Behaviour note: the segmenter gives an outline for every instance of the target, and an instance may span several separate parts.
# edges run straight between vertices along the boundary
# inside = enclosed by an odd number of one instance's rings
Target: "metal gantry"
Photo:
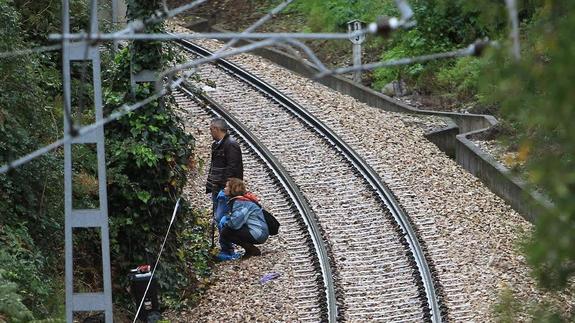
[[[65,199],[65,262],[66,322],[73,323],[74,312],[94,311],[99,312],[104,312],[106,322],[113,322],[110,262],[109,232],[107,202],[106,171],[104,137],[104,125],[87,135],[79,136],[64,144],[64,177]],[[96,122],[103,120],[102,101],[102,93],[100,73],[100,55],[98,46],[85,41],[75,42],[62,40],[64,108],[65,110],[64,125],[65,134],[75,135],[76,127],[72,122],[71,85],[71,65],[73,61],[92,62],[94,99],[93,106],[93,111]],[[74,291],[73,232],[74,228],[93,228],[100,231],[101,247],[103,292],[86,293]],[[72,163],[74,158],[72,145],[86,145],[95,143],[97,151],[97,167],[99,207],[91,209],[75,209],[73,203],[73,174]],[[62,0],[62,30],[65,35],[70,32],[69,0]],[[97,0],[91,0],[91,12],[90,31],[98,32]]]

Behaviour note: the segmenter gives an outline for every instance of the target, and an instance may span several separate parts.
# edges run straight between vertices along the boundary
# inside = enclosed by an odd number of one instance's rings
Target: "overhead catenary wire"
[[[63,47],[60,43],[55,45],[43,46],[32,48],[24,49],[20,49],[11,51],[1,52],[0,55],[0,59],[4,59],[9,58],[26,55],[33,54],[38,54],[40,53],[52,51],[59,50]]]
[[[465,48],[452,51],[431,54],[413,57],[385,61],[340,68],[338,68],[324,72],[318,73],[313,77],[317,79],[332,75],[342,74],[356,71],[371,70],[378,68],[398,66],[429,61],[433,60],[469,56],[480,56],[487,45],[493,46],[497,46],[497,42],[492,42],[485,40],[481,40],[470,45]]]
[[[186,79],[183,76],[167,85],[147,98],[131,105],[125,104],[109,115],[101,120],[86,126],[77,129],[77,134],[74,136],[66,133],[64,137],[50,144],[36,150],[14,161],[8,163],[0,167],[0,174],[5,173],[12,169],[20,166],[57,148],[68,142],[92,132],[105,125],[156,100],[169,92],[166,88],[175,89]],[[261,47],[269,46],[275,43],[275,40],[271,39],[243,46],[220,54],[213,57],[208,57],[197,60],[196,63],[198,65],[222,58],[234,55],[255,49]]]
[[[358,30],[351,34],[346,33],[229,33],[157,34],[140,34],[132,33],[138,28],[127,28],[119,32],[111,34],[90,33],[70,34],[65,31],[61,34],[52,34],[48,37],[53,40],[60,40],[63,44],[72,40],[87,40],[87,36],[94,42],[105,40],[134,39],[163,40],[216,38],[217,39],[252,39],[261,41],[229,51],[224,54],[220,53],[177,66],[172,71],[172,75],[178,70],[187,69],[225,57],[251,51],[258,48],[278,44],[287,43],[301,48],[318,68],[320,72],[314,77],[319,78],[331,75],[352,72],[358,70],[368,70],[381,67],[388,67],[432,60],[475,55],[487,44],[495,46],[496,42],[483,43],[479,42],[459,50],[388,61],[372,63],[351,67],[345,67],[328,70],[315,55],[313,51],[297,39],[344,39],[369,33],[379,34],[381,29],[389,28],[394,29],[402,27],[399,21],[390,19],[387,26],[379,23],[371,23],[366,29]],[[178,80],[170,80],[168,86],[158,86],[155,94],[150,97],[132,105],[125,104],[115,112],[99,122],[80,128],[77,133],[67,134],[61,139],[0,167],[0,174],[26,163],[78,137],[93,131],[97,128],[106,124],[166,94],[162,88],[176,88],[190,76],[191,72],[187,71]],[[145,20],[151,22],[173,16],[205,2],[204,0],[200,0],[172,10],[162,15],[155,15],[153,19]],[[409,16],[408,11],[402,10],[402,19]],[[144,21],[134,24],[143,28]],[[284,3],[276,8],[285,8]],[[161,84],[161,78],[156,84]],[[398,4],[405,1],[398,0]],[[54,45],[60,48],[63,45]]]
[[[208,0],[198,0],[191,3],[170,10],[166,10],[165,1],[164,4],[164,15],[154,15],[144,20],[138,20],[129,23],[127,27],[114,33],[128,33],[143,29],[147,23],[157,23],[168,18],[171,18],[206,2]],[[0,52],[0,59],[8,58],[25,55],[50,51],[60,50],[63,46],[60,44],[54,44],[56,45],[41,46],[33,48],[23,49],[19,49],[10,51]]]
[[[188,62],[163,71],[158,77],[156,84],[158,88],[165,77],[170,77],[179,71],[188,69],[184,73],[180,80],[185,80],[195,72],[195,69],[191,68],[197,64]],[[287,7],[294,0],[288,0],[283,2],[274,8],[267,14],[254,23],[244,30],[241,34],[246,34],[254,30],[266,22]],[[225,44],[218,50],[213,54],[218,54],[226,50],[231,47],[239,41],[239,38],[232,38],[229,42]]]
[[[110,33],[112,34],[96,33],[89,36],[94,41],[132,40],[148,40],[163,41],[182,40],[205,39],[219,39],[224,40],[237,38],[238,39],[250,39],[254,40],[273,39],[281,40],[284,39],[312,39],[335,40],[346,40],[352,37],[363,35],[371,32],[373,29],[366,28],[351,33],[288,33],[284,32],[276,33],[257,33],[227,32],[191,33],[173,33],[169,34],[161,33],[128,33],[124,34]],[[88,38],[87,33],[74,33],[62,34],[54,33],[49,35],[49,40],[59,41],[63,39],[74,41],[82,41]]]

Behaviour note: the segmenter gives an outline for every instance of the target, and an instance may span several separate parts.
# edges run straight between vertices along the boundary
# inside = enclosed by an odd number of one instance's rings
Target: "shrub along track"
[[[212,67],[204,66],[201,73],[203,78],[214,80],[218,89],[208,93],[246,125],[264,142],[290,173],[312,206],[324,231],[324,238],[329,241],[333,264],[338,274],[337,283],[340,294],[338,312],[340,318],[350,320],[379,319],[405,321],[419,321],[432,318],[439,322],[441,316],[434,284],[417,237],[403,211],[374,171],[352,150],[323,124],[285,97],[275,95],[273,99],[268,98],[271,94],[262,89],[267,86],[250,78],[251,86],[245,80],[249,75],[237,70],[234,77]]]

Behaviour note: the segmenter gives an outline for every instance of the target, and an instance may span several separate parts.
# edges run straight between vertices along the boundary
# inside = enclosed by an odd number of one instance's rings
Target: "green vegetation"
[[[365,45],[366,56],[382,60],[391,60],[459,49],[467,46],[479,38],[490,37],[495,39],[500,38],[505,29],[507,21],[503,5],[497,4],[484,8],[462,1],[430,0],[413,0],[409,2],[413,9],[417,25],[411,29],[397,31],[387,40],[368,36]],[[371,87],[379,91],[387,83],[400,79],[406,82],[418,92],[443,97],[453,105],[457,102],[472,103],[477,102],[477,81],[482,67],[487,59],[468,58],[462,61],[451,60],[420,63],[392,68],[383,68],[373,71]],[[394,1],[357,1],[337,0],[329,1],[311,0],[295,4],[296,10],[307,15],[307,28],[313,31],[347,31],[347,21],[357,19],[367,22],[373,22],[380,16],[400,16]]]
[[[482,58],[468,57],[376,70],[373,75],[373,88],[378,89],[392,80],[402,79],[420,93],[429,94],[446,99],[454,106],[475,105],[482,111],[487,108],[501,119],[505,132],[513,135],[505,139],[518,149],[519,162],[524,162],[529,182],[543,191],[554,202],[554,207],[538,219],[534,232],[524,248],[535,277],[543,288],[555,291],[570,291],[575,271],[575,128],[570,124],[575,118],[575,93],[572,89],[572,81],[575,77],[575,69],[571,66],[575,53],[575,42],[571,34],[575,26],[575,2],[563,0],[540,0],[518,1],[522,52],[522,59],[517,63],[509,53],[509,22],[504,1],[410,0],[418,25],[409,30],[398,31],[378,49],[376,40],[368,40],[366,47],[380,52],[380,60],[396,59],[463,48],[479,38],[487,37],[500,42],[500,50],[491,50]],[[397,16],[393,1],[378,1],[310,0],[298,4],[296,9],[307,16],[307,28],[316,31],[345,31],[345,23],[353,18],[373,22],[376,15]],[[563,313],[544,304],[520,306],[509,291],[502,294],[501,305],[496,310],[501,321],[510,322],[518,319],[517,312],[526,311],[528,316],[537,321],[559,322],[575,320],[574,314]]]
[[[15,315],[14,320],[26,320],[34,316],[43,317],[59,311],[58,307],[61,302],[50,296],[58,295],[56,291],[58,280],[51,279],[59,272],[55,269],[58,259],[49,256],[51,251],[63,249],[62,178],[63,174],[60,160],[56,154],[42,157],[35,162],[0,176],[0,266],[0,315]],[[59,74],[50,54],[22,56],[0,61],[0,128],[0,159],[2,163],[33,150],[57,138],[62,118],[55,108],[60,102],[59,96],[60,88]],[[22,17],[12,1],[0,0],[0,52],[18,48],[25,48],[34,36],[21,31]]]
[[[442,98],[453,107],[471,106],[487,107],[497,115],[513,137],[507,138],[517,148],[531,184],[543,190],[554,203],[554,207],[539,219],[531,238],[525,245],[526,255],[541,286],[552,291],[568,291],[575,272],[575,141],[575,128],[569,123],[575,119],[572,60],[575,55],[575,45],[571,32],[575,27],[575,2],[566,0],[520,0],[522,59],[516,63],[508,53],[509,24],[503,1],[410,0],[418,24],[413,29],[396,31],[386,40],[369,37],[365,47],[368,56],[382,60],[409,57],[464,48],[478,38],[488,37],[500,42],[501,50],[489,50],[486,56],[436,61],[374,71],[371,85],[377,90],[390,81],[401,79],[418,92]],[[176,198],[181,195],[193,146],[193,138],[185,133],[169,99],[162,99],[122,118],[106,128],[110,230],[115,296],[126,307],[131,303],[125,291],[127,269],[143,262],[153,263],[169,223]],[[63,317],[63,157],[60,149],[0,177],[0,321],[7,319],[14,322]],[[58,51],[0,59],[0,163],[4,163],[62,137],[61,59]],[[182,304],[183,297],[193,299],[192,289],[202,286],[210,268],[205,229],[200,216],[184,201],[176,219],[158,273],[164,304],[175,307]],[[139,42],[113,55],[106,50],[103,60],[106,114],[127,102],[134,102],[152,93],[153,84],[140,84],[133,97],[129,87],[130,60],[134,71],[161,68],[176,58],[165,43]],[[48,44],[45,36],[60,29],[60,0],[34,1],[0,0],[0,52]],[[288,10],[307,16],[305,31],[346,31],[348,20],[358,19],[370,22],[380,15],[398,16],[393,0],[307,0],[295,2]],[[529,317],[535,321],[575,321],[573,315],[539,305],[523,304],[509,291],[502,291],[500,305],[495,310],[501,321],[510,322]],[[94,206],[97,201],[94,149],[89,146],[77,149],[78,158],[74,176],[77,204],[86,207]],[[96,247],[96,237],[87,232],[79,235],[78,254],[83,255],[77,274],[85,290],[100,283],[98,279],[81,271],[96,266],[99,260],[89,253]],[[92,102],[91,90],[80,86],[91,82],[91,75],[81,80],[81,68],[73,68],[73,103]],[[87,0],[72,0],[73,30],[87,26]],[[148,16],[162,1],[129,0],[131,17]],[[255,1],[262,5],[276,5],[279,1]],[[163,31],[160,24],[147,31]]]
[[[181,196],[195,140],[183,131],[181,120],[175,115],[173,102],[167,98],[153,103],[106,127],[106,152],[113,280],[115,303],[128,307],[134,306],[126,291],[128,270],[140,264],[154,263],[171,218],[176,199]],[[64,313],[64,260],[63,159],[62,150],[58,149],[0,177],[0,321],[14,322],[49,319],[62,320]],[[58,51],[43,54],[19,56],[0,60],[0,163],[3,164],[62,137],[62,103],[61,58]],[[187,201],[182,200],[157,271],[163,305],[173,307],[183,305],[183,298],[192,298],[210,270],[205,224],[200,222],[198,213],[190,209]],[[48,44],[46,38],[49,32],[59,32],[60,0],[37,2],[0,0],[0,52]],[[153,84],[140,84],[133,98],[129,87],[130,53],[134,53],[135,68],[161,69],[174,56],[165,44],[150,51],[150,45],[141,43],[134,52],[125,47],[113,57],[110,50],[103,53],[103,67],[106,114],[125,103],[140,100],[152,92]],[[74,206],[78,208],[98,206],[97,178],[95,146],[74,145]],[[76,270],[75,274],[77,289],[88,291],[101,284],[97,268],[101,265],[98,253],[99,237],[95,231],[81,230],[75,236]],[[88,106],[93,99],[91,84],[91,65],[75,64],[72,69],[72,102],[75,108],[83,101]],[[73,30],[79,30],[87,24],[87,1],[73,0],[71,4]],[[137,2],[129,3],[138,15],[149,15],[162,1],[140,1],[149,7],[139,7]],[[76,114],[85,123],[93,121],[93,116]],[[151,27],[161,31],[161,24]]]
[[[575,26],[575,4],[571,1],[555,1],[544,1],[537,9],[531,23],[525,26],[523,48],[523,56],[520,62],[506,61],[502,58],[497,59],[501,68],[492,71],[493,78],[498,80],[496,89],[486,86],[486,91],[495,90],[493,100],[500,102],[503,116],[517,129],[520,157],[527,162],[528,175],[531,183],[543,189],[555,205],[547,214],[539,219],[531,242],[526,247],[528,258],[534,269],[534,273],[544,287],[555,290],[568,288],[570,280],[575,273],[575,199],[575,129],[571,124],[575,117],[575,94],[572,90],[572,82],[575,72],[572,63],[575,52],[575,44],[571,32]]]

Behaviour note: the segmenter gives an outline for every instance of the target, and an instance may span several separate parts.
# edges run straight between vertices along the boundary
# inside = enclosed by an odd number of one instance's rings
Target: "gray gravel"
[[[292,322],[296,320],[314,322],[318,321],[321,315],[317,301],[319,292],[315,280],[311,283],[305,282],[316,275],[311,259],[300,256],[311,254],[306,245],[300,244],[306,237],[294,219],[300,216],[293,212],[284,194],[278,193],[279,187],[275,184],[262,163],[243,144],[245,177],[249,189],[261,198],[262,205],[266,206],[280,221],[282,225],[280,235],[271,238],[260,247],[263,256],[242,260],[225,262],[216,264],[210,287],[194,308],[170,313],[164,315],[174,322],[217,322],[276,321]],[[180,114],[185,121],[186,130],[195,135],[196,141],[195,159],[198,165],[191,173],[185,192],[193,207],[204,210],[205,217],[209,218],[210,199],[204,192],[204,188],[207,166],[199,167],[200,163],[205,165],[209,162],[211,138],[208,130],[210,118],[202,109],[182,97],[178,97],[179,104],[182,108]],[[280,277],[263,284],[259,281],[266,273],[279,273]],[[298,290],[294,290],[293,286],[299,286]],[[312,302],[308,301],[311,294]]]
[[[262,59],[247,55],[242,55],[233,60],[256,74],[300,103],[346,139],[350,145],[363,155],[389,184],[418,227],[433,226],[436,236],[428,234],[426,238],[432,262],[439,267],[440,282],[445,287],[452,320],[458,321],[494,321],[492,309],[502,288],[508,288],[525,300],[539,302],[549,297],[537,290],[529,274],[525,260],[516,247],[520,239],[532,229],[531,225],[527,222],[474,177],[457,165],[423,137],[422,127],[405,124],[405,115],[378,110],[276,66]],[[422,117],[421,122],[435,129],[440,121],[427,117]],[[571,308],[574,302],[565,297],[557,301]],[[449,291],[462,290],[459,296]]]

